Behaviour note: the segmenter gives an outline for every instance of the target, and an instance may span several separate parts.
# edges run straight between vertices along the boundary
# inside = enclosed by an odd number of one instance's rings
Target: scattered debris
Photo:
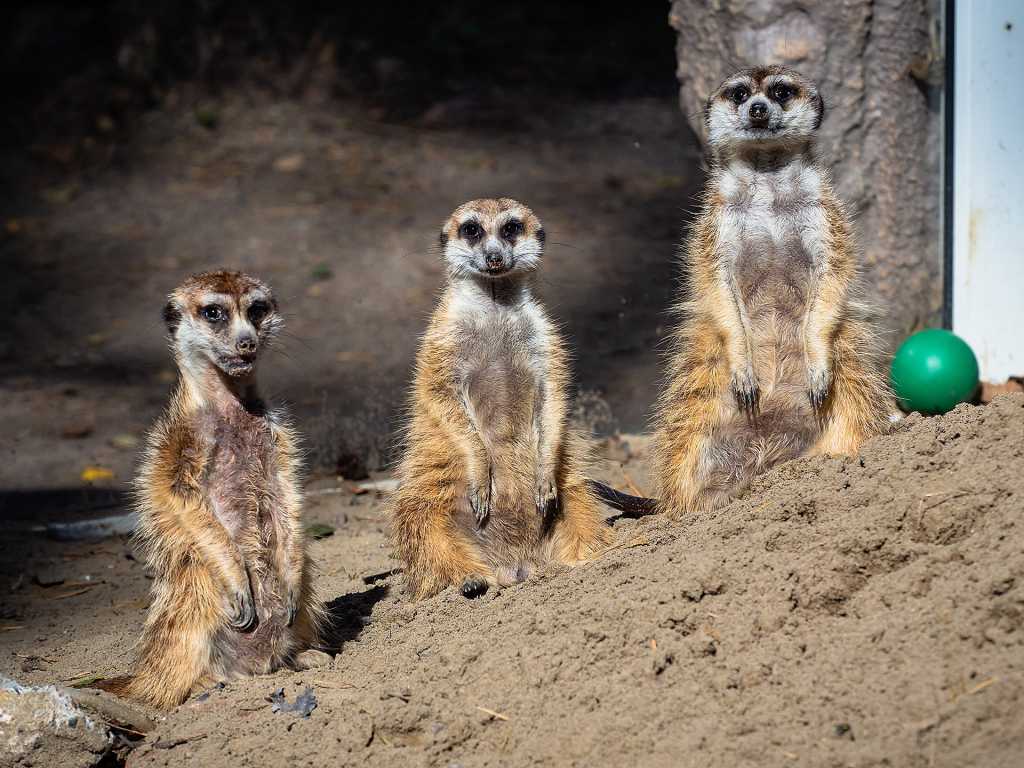
[[[315,540],[323,539],[332,536],[335,531],[334,527],[323,523],[312,523],[306,526],[306,532],[309,537]]]
[[[851,724],[843,722],[845,723],[839,723],[834,726],[834,735],[838,738],[843,739],[847,739],[854,742],[855,740]]]
[[[279,172],[286,173],[292,173],[301,169],[305,163],[305,157],[301,154],[296,153],[283,156],[277,159],[273,164],[274,169]]]
[[[120,450],[129,451],[135,450],[139,444],[139,437],[128,433],[121,433],[115,435],[110,438],[109,443],[111,446]]]
[[[153,745],[154,749],[163,749],[168,750],[195,741],[207,738],[207,734],[203,733],[168,740],[158,739]]]
[[[312,688],[306,687],[303,693],[298,696],[293,703],[288,703],[284,693],[284,688],[280,688],[266,698],[272,705],[272,711],[276,713],[294,713],[304,718],[308,718],[317,705],[317,701]]]
[[[82,420],[69,422],[62,428],[61,433],[62,437],[66,439],[80,439],[88,436],[95,430],[95,423],[91,420]]]
[[[363,583],[367,585],[371,585],[375,583],[386,579],[392,576],[402,573],[402,568],[394,568],[389,570],[368,575],[362,578]]]
[[[3,746],[5,764],[47,766],[51,768],[95,765],[110,748],[113,740],[104,724],[91,718],[63,691],[54,686],[24,686],[11,679],[0,676],[0,742]]]
[[[107,468],[98,466],[88,466],[80,473],[80,478],[83,482],[92,483],[111,480],[115,477],[113,471]]]
[[[58,688],[59,691],[67,696],[77,705],[99,716],[109,727],[141,736],[155,728],[156,724],[148,715],[114,696],[97,690],[83,690],[64,688]],[[94,682],[105,678],[96,674]]]
[[[477,709],[492,717],[492,718],[504,721],[508,721],[509,717],[501,713],[485,707],[480,706],[476,706],[476,710]]]
[[[398,478],[384,478],[375,480],[369,480],[358,484],[358,488],[369,491],[385,494],[392,493],[397,490],[399,483]]]
[[[132,512],[123,514],[88,520],[65,523],[48,523],[43,529],[48,537],[60,541],[84,541],[97,540],[119,535],[127,535],[132,533],[137,523],[137,513]]]
[[[100,681],[105,679],[103,675],[97,674],[90,674],[68,681],[67,685],[72,688],[83,688],[91,686]]]

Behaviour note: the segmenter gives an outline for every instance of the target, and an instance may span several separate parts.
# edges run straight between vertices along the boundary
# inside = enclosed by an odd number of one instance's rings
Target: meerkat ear
[[[171,335],[174,334],[181,320],[181,311],[172,300],[168,302],[163,309],[162,314],[163,319]]]
[[[446,231],[442,230],[440,233],[439,240],[440,245],[443,249],[447,244],[449,237]]]
[[[546,240],[546,232],[543,227],[539,227],[536,232],[536,239],[542,244],[544,244]]]
[[[819,93],[817,96],[817,115],[814,127],[815,131],[820,127],[825,113],[825,105],[822,97]]]

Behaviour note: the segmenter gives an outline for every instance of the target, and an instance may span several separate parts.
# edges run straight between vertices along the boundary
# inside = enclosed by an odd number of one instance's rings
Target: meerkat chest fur
[[[720,168],[715,182],[720,202],[717,257],[724,278],[734,280],[741,296],[750,311],[756,312],[759,307],[777,314],[789,310],[796,316],[806,306],[812,276],[823,267],[826,220],[822,205],[823,171],[813,162],[798,156],[783,160],[772,158],[733,160]]]
[[[520,438],[532,417],[535,395],[548,376],[548,353],[550,349],[550,325],[538,302],[526,291],[510,299],[501,300],[473,291],[456,291],[451,304],[451,321],[455,354],[454,374],[467,405],[486,442],[494,445]]]
[[[251,540],[256,546],[252,554],[260,557],[272,528],[272,517],[276,508],[275,501],[280,491],[273,460],[274,442],[271,419],[266,413],[252,413],[240,407],[210,408],[200,415],[201,433],[205,435],[208,459],[205,477],[205,487],[214,513],[233,539],[241,541]]]

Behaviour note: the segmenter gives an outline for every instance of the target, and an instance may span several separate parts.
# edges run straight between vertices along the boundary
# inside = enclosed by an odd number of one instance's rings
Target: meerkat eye
[[[200,311],[202,317],[211,323],[217,323],[222,321],[225,319],[226,315],[222,307],[212,304],[203,307]]]
[[[523,232],[524,226],[519,220],[510,220],[501,227],[501,235],[504,240],[513,240]]]
[[[771,89],[769,94],[772,99],[780,103],[783,103],[791,98],[794,94],[794,89],[790,86],[784,83],[776,83]]]
[[[475,221],[471,220],[463,223],[459,228],[459,233],[462,238],[468,241],[473,241],[478,239],[482,236],[483,231],[479,224]]]
[[[258,325],[270,312],[270,307],[268,303],[264,301],[256,301],[249,307],[248,314],[249,319],[254,325]]]
[[[749,98],[750,92],[746,86],[741,85],[733,88],[728,97],[737,105],[741,104]]]

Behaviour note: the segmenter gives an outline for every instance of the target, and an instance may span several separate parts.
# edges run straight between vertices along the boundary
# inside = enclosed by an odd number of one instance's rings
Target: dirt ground
[[[311,482],[307,517],[336,527],[335,534],[312,545],[323,571],[319,584],[338,621],[341,649],[330,668],[254,678],[213,690],[158,719],[158,727],[128,755],[128,766],[231,765],[386,766],[619,765],[940,766],[1016,765],[1024,751],[1024,549],[1019,529],[1024,480],[1024,395],[1007,395],[984,407],[964,405],[942,418],[909,417],[891,434],[869,441],[859,458],[801,458],[764,475],[745,496],[720,511],[674,524],[659,518],[615,522],[616,545],[595,562],[575,569],[553,568],[527,583],[470,601],[451,591],[414,605],[402,597],[400,576],[375,577],[391,569],[380,494],[353,494],[329,478]],[[125,541],[63,544],[19,530],[4,551],[0,672],[34,684],[123,671],[144,618],[149,582]],[[598,471],[617,484],[646,485],[646,439],[641,436],[604,442],[605,463]],[[265,697],[282,687],[290,701],[309,687],[318,701],[309,718],[273,712]]]
[[[162,407],[174,377],[159,314],[167,293],[189,273],[224,265],[254,272],[274,287],[287,320],[286,337],[263,367],[266,394],[289,404],[306,437],[312,465],[330,468],[346,450],[377,467],[386,465],[417,342],[445,277],[436,245],[440,224],[459,203],[477,196],[514,196],[533,206],[550,233],[540,291],[572,343],[579,385],[606,403],[604,429],[642,430],[659,381],[659,347],[677,275],[675,256],[685,209],[700,180],[697,150],[672,98],[569,103],[499,129],[476,125],[453,104],[439,103],[427,122],[387,123],[356,102],[303,103],[255,91],[232,91],[218,106],[215,131],[197,123],[194,98],[183,94],[104,145],[35,147],[29,172],[25,156],[4,157],[0,215],[0,253],[5,269],[0,298],[7,311],[0,314],[0,418],[9,437],[0,447],[0,487],[6,491],[74,487],[85,465],[105,466],[121,485],[130,478],[135,454],[129,440],[142,434]],[[110,156],[89,166],[86,156],[104,152]]]

